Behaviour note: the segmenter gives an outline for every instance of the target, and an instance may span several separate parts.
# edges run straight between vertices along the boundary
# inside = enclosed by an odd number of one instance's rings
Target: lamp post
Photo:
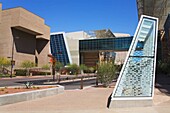
[[[10,78],[12,78],[13,65],[13,61],[14,49],[14,37],[13,40],[12,45],[12,49],[11,62],[11,69]]]
[[[12,78],[13,66],[15,65],[14,56],[14,39],[19,39],[19,37],[13,37],[12,45],[12,49],[11,60],[11,69],[10,78]]]

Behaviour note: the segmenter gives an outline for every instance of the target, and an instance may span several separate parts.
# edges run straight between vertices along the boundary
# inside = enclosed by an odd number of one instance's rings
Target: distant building
[[[64,65],[71,64],[72,62],[71,56],[70,55],[70,51],[69,49],[67,40],[64,32],[59,32],[55,33],[51,33],[50,42],[51,54],[55,57],[57,61],[63,63]]]
[[[80,57],[79,52],[79,48],[80,44],[79,46],[79,40],[83,39],[87,39],[90,38],[90,34],[89,36],[86,32],[82,31],[78,31],[76,32],[72,32],[66,33],[66,37],[68,42],[68,46],[69,48],[72,61],[72,63],[74,63],[78,65],[80,64],[80,59],[79,61]]]
[[[15,67],[21,66],[20,65],[20,63],[26,60],[29,60],[35,63],[39,66],[41,66],[48,63],[49,59],[48,59],[47,55],[49,52],[49,45],[50,31],[50,27],[46,25],[45,24],[44,19],[36,15],[21,7],[14,8],[2,10],[2,4],[0,3],[0,52],[0,56],[3,57],[10,58],[11,60],[12,56],[15,63]]]
[[[51,53],[57,60],[58,61],[64,64],[64,65],[69,64],[70,64],[74,63],[79,65],[79,40],[81,39],[90,38],[90,37],[86,32],[82,31],[79,31],[75,32],[71,32],[67,33],[63,32],[51,33],[50,44],[51,49]]]
[[[120,33],[113,33],[115,37],[118,37],[116,38],[121,37],[130,37],[130,34]]]
[[[124,37],[114,38],[116,37],[110,38],[104,38],[88,39],[80,40],[79,42],[80,48],[79,46],[80,56],[80,64],[84,64],[88,66],[96,66],[96,63],[99,63],[103,61],[107,61],[114,60],[115,64],[121,65],[120,64],[124,63],[125,58],[131,43],[133,37],[129,36],[130,37]]]
[[[133,37],[127,34],[123,34],[119,33],[119,37],[115,37],[114,33],[113,33],[109,30],[93,30],[95,31],[90,31],[86,32],[82,31],[65,33],[64,32],[54,33],[51,34],[51,38],[50,42],[51,46],[51,51],[52,55],[56,57],[56,59],[65,65],[70,63],[74,63],[78,65],[83,64],[87,65],[88,66],[95,66],[97,62],[99,62],[105,60],[115,60],[116,65],[117,64],[121,64],[124,62],[125,58]],[[63,52],[58,52],[61,51]]]

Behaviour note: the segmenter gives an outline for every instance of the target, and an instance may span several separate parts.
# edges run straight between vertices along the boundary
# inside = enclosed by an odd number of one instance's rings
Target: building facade
[[[69,48],[72,61],[73,64],[75,64],[79,65],[80,63],[79,47],[80,45],[79,44],[79,40],[84,39],[90,38],[90,34],[89,36],[86,32],[82,31],[78,31],[76,32],[72,32],[66,33],[67,43],[68,41],[68,46]]]
[[[49,52],[49,45],[50,31],[50,27],[46,25],[45,24],[44,19],[32,13],[21,7],[14,8],[2,10],[2,4],[0,4],[0,52],[0,56],[12,59],[15,61],[15,67],[19,67],[22,61],[29,60],[35,63],[39,66],[41,66],[48,63],[49,59],[48,59],[47,55]]]
[[[91,66],[95,66],[97,62],[100,62],[104,60],[114,60],[116,64],[121,64],[124,62],[125,58],[133,37],[127,34],[123,34],[119,33],[118,34],[119,37],[115,37],[114,33],[113,33],[109,30],[94,30],[96,31],[91,32],[90,30],[91,34],[88,33],[83,31],[72,32],[66,33],[62,32],[56,33],[51,33],[50,46],[51,44],[51,52],[54,57],[60,62],[64,64],[64,65],[73,63],[78,65],[83,64],[90,67]]]
[[[88,39],[80,40],[79,42],[80,60],[80,64],[84,64],[88,66],[96,66],[96,62],[97,63],[104,61],[108,61],[113,60],[115,64],[117,64],[119,65],[123,63],[126,57],[127,52],[129,48],[133,37],[120,37],[118,38],[104,38]]]
[[[61,32],[51,33],[50,44],[51,49],[51,53],[57,60],[58,61],[64,64],[64,65],[71,64],[73,63],[78,65],[80,64],[79,61],[79,40],[82,39],[88,38],[90,37],[86,32],[82,31],[78,31],[76,32],[68,32],[70,33]],[[63,52],[58,52],[61,51]]]
[[[72,60],[70,55],[70,51],[68,45],[67,40],[65,36],[65,33],[63,32],[59,32],[57,33],[51,33],[50,39],[50,43],[51,53],[55,58],[58,62],[60,62],[65,65],[73,63],[72,62]]]

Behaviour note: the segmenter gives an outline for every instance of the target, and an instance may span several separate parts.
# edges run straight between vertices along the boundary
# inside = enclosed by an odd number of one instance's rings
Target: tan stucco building
[[[36,15],[21,7],[14,8],[2,10],[2,5],[0,2],[0,56],[3,57],[12,58],[12,56],[15,63],[15,67],[18,67],[22,61],[29,60],[34,62],[39,66],[41,66],[48,63],[49,59],[48,59],[47,55],[49,52],[49,47],[50,31],[50,27],[46,25],[44,19]]]
[[[76,32],[72,32],[66,33],[66,35],[67,41],[71,56],[72,62],[74,64],[75,64],[79,65],[80,63],[79,58],[80,60],[79,51],[79,40],[84,39],[90,38],[90,37],[86,32],[82,31],[78,31]]]

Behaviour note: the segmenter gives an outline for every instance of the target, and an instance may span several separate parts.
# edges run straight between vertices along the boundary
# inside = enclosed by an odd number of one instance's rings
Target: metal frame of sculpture
[[[118,79],[114,90],[111,96],[111,101],[122,100],[132,100],[134,104],[135,99],[136,100],[152,100],[154,93],[155,72],[156,66],[156,58],[157,42],[158,24],[158,20],[157,18],[144,15],[141,16],[141,17],[137,28],[133,39],[127,55],[126,59],[122,68]],[[116,103],[118,104],[119,103],[120,105],[120,102]]]

